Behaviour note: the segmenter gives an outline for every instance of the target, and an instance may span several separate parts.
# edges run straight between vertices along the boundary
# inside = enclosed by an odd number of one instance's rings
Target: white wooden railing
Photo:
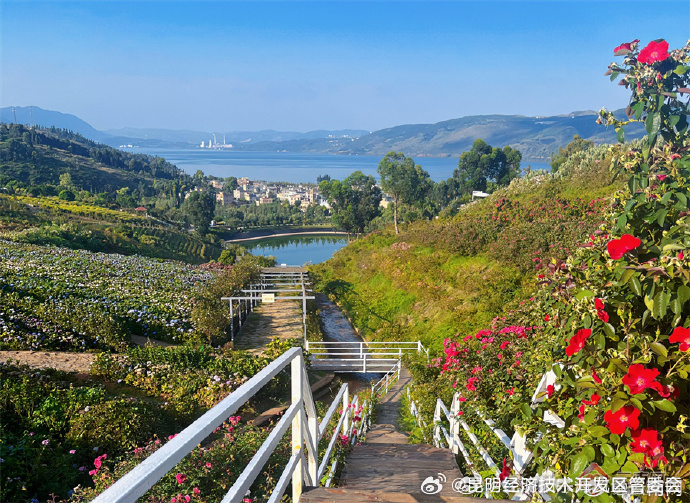
[[[358,407],[357,397],[350,403],[348,384],[343,385],[324,417],[319,422],[304,363],[301,348],[292,348],[285,353],[212,408],[160,449],[154,453],[93,500],[94,503],[130,503],[142,496],[159,480],[170,471],[188,454],[273,378],[290,366],[291,378],[291,404],[252,459],[224,497],[221,503],[239,503],[253,483],[289,428],[292,436],[292,454],[268,501],[274,503],[280,501],[289,483],[292,482],[292,500],[298,502],[304,486],[318,486],[338,440],[343,435],[347,435],[348,441],[354,444],[369,426],[368,402],[364,401],[360,426],[356,428],[352,420],[353,411]],[[341,404],[342,413],[320,464],[318,457],[319,441],[323,438],[329,423]],[[337,468],[337,459],[330,466],[327,484],[329,486]]]
[[[454,454],[462,456],[468,468],[475,477],[480,477],[479,471],[470,457],[469,451],[461,438],[460,429],[464,430],[471,443],[474,450],[480,455],[487,467],[498,475],[501,469],[482,445],[470,427],[459,413],[462,407],[466,410],[474,412],[490,429],[510,452],[513,460],[513,469],[519,478],[523,475],[533,455],[527,448],[526,439],[522,434],[516,431],[511,438],[490,419],[466,403],[461,406],[460,393],[455,393],[448,408],[441,398],[437,398],[433,420],[433,433],[432,440],[435,447],[451,449]],[[532,407],[543,401],[549,385],[555,385],[558,377],[552,370],[543,375],[532,397],[531,402]],[[421,415],[417,404],[410,396],[408,387],[408,396],[411,414],[416,418],[417,424],[425,433],[426,423]],[[565,427],[565,422],[553,412],[546,411],[542,420],[559,428]],[[512,495],[513,500],[527,500],[532,496],[519,490]],[[539,493],[547,502],[551,499],[546,493]],[[448,427],[444,426],[447,421]]]
[[[336,341],[319,341],[315,342],[305,341],[305,348],[310,354],[311,368],[315,370],[326,370],[336,372],[387,372],[397,365],[404,354],[414,352],[428,352],[420,342],[376,342],[350,341],[346,342]]]
[[[382,377],[375,383],[372,382],[371,387],[371,396],[373,400],[376,395],[383,395],[387,393],[390,388],[399,378],[402,366],[402,363],[399,359],[396,364]]]

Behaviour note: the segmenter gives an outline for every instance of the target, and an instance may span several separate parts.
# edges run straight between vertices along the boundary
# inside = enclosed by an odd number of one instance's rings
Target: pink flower
[[[208,462],[205,464],[206,468],[212,468],[212,464],[209,462]]]
[[[182,484],[183,483],[187,480],[187,476],[186,474],[178,473],[175,477],[178,484]]]
[[[197,495],[200,494],[200,491],[198,487],[194,487],[193,489],[193,493]]]
[[[72,449],[74,450],[70,450],[69,453],[70,454],[75,454],[76,452],[76,450]]]

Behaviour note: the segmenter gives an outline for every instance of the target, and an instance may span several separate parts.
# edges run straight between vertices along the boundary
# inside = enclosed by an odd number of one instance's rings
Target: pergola
[[[314,299],[314,295],[308,295],[308,292],[312,292],[311,288],[307,288],[309,281],[307,270],[301,267],[275,267],[262,269],[259,281],[250,285],[250,288],[239,290],[243,294],[220,298],[229,302],[231,325],[231,339],[234,343],[235,330],[234,315],[238,313],[238,334],[244,322],[253,309],[259,302],[270,303],[280,300],[302,300],[304,341],[307,337],[306,301]],[[235,302],[237,302],[237,311],[235,311]]]

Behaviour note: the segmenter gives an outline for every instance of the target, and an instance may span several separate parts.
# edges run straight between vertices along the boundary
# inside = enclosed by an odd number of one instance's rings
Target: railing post
[[[302,425],[304,418],[304,412],[302,388],[302,382],[304,369],[300,358],[296,357],[291,361],[291,403],[300,402],[300,410],[296,415],[292,422],[292,452],[294,453],[303,449]],[[298,501],[303,491],[303,455],[298,462],[292,477],[292,497],[293,501]]]
[[[234,320],[233,303],[232,299],[229,300],[230,316],[230,323],[231,337],[231,341],[234,342]]]
[[[363,356],[363,373],[366,373],[367,371],[367,356],[365,353]]]
[[[434,425],[434,430],[433,434],[434,440],[434,445],[437,447],[441,447],[440,442],[440,429],[441,409],[440,400],[438,397],[437,400],[433,419]]]
[[[349,385],[345,391],[343,395],[343,412],[342,412],[345,417],[343,424],[343,431],[347,432],[349,428],[349,418],[346,414],[348,413],[349,407]]]
[[[364,353],[363,352],[363,342],[360,342],[360,358],[363,358]]]
[[[449,446],[453,453],[457,455],[458,453],[458,444],[456,440],[459,435],[459,423],[458,419],[459,405],[458,395],[459,394],[455,393],[452,398],[450,412],[450,433],[452,444]]]

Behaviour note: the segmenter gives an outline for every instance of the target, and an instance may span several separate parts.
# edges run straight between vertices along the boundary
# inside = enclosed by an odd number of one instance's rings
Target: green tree
[[[194,191],[186,198],[181,208],[188,223],[192,224],[197,232],[202,235],[207,233],[212,219],[214,218],[215,208],[215,198],[213,194],[209,192]]]
[[[362,233],[367,224],[379,215],[379,204],[381,200],[381,191],[376,185],[374,177],[365,175],[360,171],[356,171],[342,181],[334,180],[322,181],[319,187],[322,194],[329,202],[332,208],[334,224],[348,233]]]
[[[415,164],[413,159],[405,156],[402,152],[388,152],[380,162],[377,171],[381,178],[381,185],[384,191],[393,197],[394,207],[394,220],[395,232],[399,235],[398,222],[398,207],[399,203],[414,204],[423,199],[431,186],[431,181],[428,172],[424,171],[420,166]]]
[[[574,135],[573,140],[565,148],[559,147],[558,153],[552,155],[552,159],[550,164],[553,172],[557,172],[560,166],[574,153],[586,150],[593,146],[593,142],[582,138],[578,135]]]
[[[225,178],[225,190],[228,191],[234,191],[238,186],[237,178],[233,176],[232,176]]]
[[[492,147],[483,140],[477,139],[473,144],[471,150],[462,154],[459,161],[458,166],[453,175],[459,182],[459,190],[461,194],[468,194],[474,190],[487,191],[487,183],[490,179],[498,186],[504,186],[509,184],[511,180],[518,177],[520,173],[521,152],[506,145],[503,149]]]

